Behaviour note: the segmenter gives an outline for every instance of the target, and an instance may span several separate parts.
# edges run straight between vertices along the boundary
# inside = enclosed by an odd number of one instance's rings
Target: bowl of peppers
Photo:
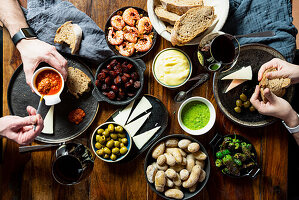
[[[216,134],[209,144],[212,146],[213,151],[214,163],[216,167],[220,169],[222,173],[228,176],[236,178],[245,177],[249,177],[253,179],[257,176],[261,169],[257,163],[257,154],[255,149],[253,145],[245,138],[241,136],[236,134],[228,135],[223,136],[219,134]]]

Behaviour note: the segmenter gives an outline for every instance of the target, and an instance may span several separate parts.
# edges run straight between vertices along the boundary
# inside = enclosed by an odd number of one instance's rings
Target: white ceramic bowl
[[[216,118],[216,114],[215,109],[211,102],[205,98],[201,97],[191,97],[183,102],[180,107],[178,113],[178,121],[181,128],[186,132],[192,135],[202,135],[208,132],[213,126],[215,122]],[[209,121],[206,126],[198,130],[192,130],[186,127],[183,123],[181,117],[182,111],[185,106],[189,103],[194,101],[198,101],[203,103],[207,105],[209,109],[210,113],[210,117]]]

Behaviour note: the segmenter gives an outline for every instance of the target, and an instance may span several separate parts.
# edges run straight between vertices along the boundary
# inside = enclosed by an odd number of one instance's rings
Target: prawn
[[[123,17],[123,19],[128,25],[133,26],[135,25],[136,21],[140,19],[140,16],[137,10],[133,8],[129,8],[125,10],[122,17]]]
[[[125,23],[122,17],[123,16],[117,15],[116,15],[112,17],[111,20],[111,24],[114,29],[118,30],[122,30],[125,25]]]
[[[124,38],[124,36],[123,31],[118,31],[114,32],[113,28],[109,28],[108,39],[109,43],[113,45],[118,45],[122,43]]]
[[[126,57],[133,55],[133,54],[135,50],[135,46],[134,48],[135,44],[133,43],[125,42],[118,46],[119,48],[119,53],[123,56],[128,56]]]
[[[149,18],[147,17],[142,17],[139,21],[137,27],[139,32],[142,34],[151,32],[152,28],[152,25]]]
[[[140,52],[144,52],[149,50],[151,48],[152,44],[152,39],[151,37],[147,35],[143,35],[143,37],[139,39],[137,43],[135,45],[135,49]]]
[[[124,39],[131,43],[136,43],[137,41],[137,37],[139,33],[137,29],[138,28],[127,26],[125,26],[123,30],[124,32]]]

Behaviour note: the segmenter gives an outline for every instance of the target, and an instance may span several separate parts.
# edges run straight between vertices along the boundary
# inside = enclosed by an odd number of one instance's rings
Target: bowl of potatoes
[[[166,199],[188,199],[199,193],[204,187],[209,179],[210,171],[210,161],[206,150],[200,142],[189,136],[181,134],[174,134],[163,137],[152,145],[146,156],[144,166],[144,171],[147,182],[153,191],[154,191],[160,196]]]
[[[106,162],[118,162],[122,160],[128,155],[132,145],[132,140],[130,136],[125,128],[119,124],[115,122],[106,122],[97,127],[93,133],[91,137],[91,145],[92,149],[96,155],[97,157]]]

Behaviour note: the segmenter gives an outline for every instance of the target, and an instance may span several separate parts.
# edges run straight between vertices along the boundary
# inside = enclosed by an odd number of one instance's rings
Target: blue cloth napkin
[[[66,45],[62,45],[54,43],[54,39],[57,29],[63,24],[67,21],[71,21],[76,24],[80,26],[83,32],[82,40],[79,51],[77,53],[78,56],[89,59],[94,62],[99,63],[109,56],[113,55],[113,53],[109,48],[106,42],[104,33],[91,18],[84,13],[79,10],[72,4],[70,2],[58,0],[27,0],[27,9],[23,9],[28,25],[34,30],[40,40],[44,41],[53,45],[60,51],[66,53],[70,53],[70,49]]]
[[[230,0],[230,7],[229,16],[222,30],[227,33],[234,35],[238,35],[250,33],[259,32],[270,30],[275,31],[276,35],[274,37],[260,38],[240,38],[239,40],[240,44],[257,43],[261,43],[272,47],[280,52],[289,62],[293,61],[295,55],[296,43],[296,38],[297,30],[292,23],[292,6],[290,0]]]

